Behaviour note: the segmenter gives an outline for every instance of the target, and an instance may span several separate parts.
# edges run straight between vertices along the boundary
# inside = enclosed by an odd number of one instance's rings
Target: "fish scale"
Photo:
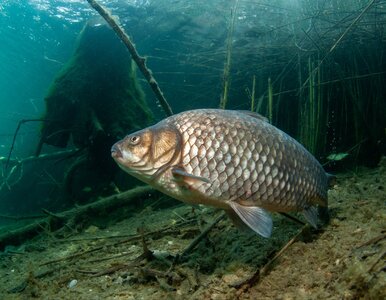
[[[305,207],[312,202],[311,195],[315,195],[316,198],[325,199],[327,181],[324,172],[315,160],[301,145],[284,133],[272,126],[247,114],[236,112],[228,112],[228,114],[219,114],[215,111],[205,110],[196,110],[169,118],[167,123],[174,125],[179,130],[183,137],[184,155],[182,163],[187,173],[191,173],[197,176],[209,177],[212,182],[211,185],[199,185],[198,190],[210,197],[229,197],[229,194],[261,206],[265,204],[278,203],[281,211],[287,211],[301,207]],[[319,180],[317,185],[313,177],[307,175],[315,172]],[[228,118],[234,118],[234,124],[230,129],[228,125]],[[233,156],[225,162],[224,155],[229,152]],[[259,177],[257,172],[252,176],[256,164],[258,165]],[[304,167],[298,168],[298,161],[303,163]],[[205,131],[207,138],[199,138]],[[284,178],[284,183],[280,188],[279,183]],[[283,161],[284,152],[286,153],[287,159]],[[312,169],[307,168],[311,165],[315,165]],[[215,133],[212,137],[209,133]],[[230,145],[234,146],[232,151]],[[210,154],[206,158],[206,153]]]
[[[319,205],[327,207],[327,193],[328,177],[319,163],[302,145],[288,135],[272,125],[259,115],[247,112],[213,109],[198,109],[184,112],[170,117],[150,127],[129,135],[112,147],[112,156],[124,170],[176,199],[195,204],[206,204],[225,209],[233,220],[240,219],[253,230],[266,237],[271,234],[272,222],[266,210],[279,212],[302,211],[309,222],[316,227],[317,213],[315,207]],[[148,167],[146,172],[137,168],[130,160],[134,161],[143,160]],[[161,167],[155,168],[157,161],[154,153],[164,153],[162,157],[166,162]],[[137,152],[143,152],[151,155],[137,156]],[[141,142],[130,143],[131,139],[137,139]]]

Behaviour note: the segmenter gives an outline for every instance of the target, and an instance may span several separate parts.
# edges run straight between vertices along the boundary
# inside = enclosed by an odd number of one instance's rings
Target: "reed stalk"
[[[223,77],[223,93],[221,97],[219,106],[221,109],[225,109],[228,101],[228,96],[230,85],[231,79],[230,74],[231,64],[232,52],[233,36],[234,28],[236,20],[236,15],[239,0],[235,0],[234,6],[232,12],[232,16],[230,24],[228,31],[227,40],[226,60],[224,68]]]
[[[325,55],[319,62],[317,66],[313,69],[309,76],[304,82],[301,88],[304,88],[307,84],[308,82],[311,78],[321,66],[334,51],[344,38],[352,29],[361,19],[367,12],[377,1],[378,0],[371,0],[368,4],[358,15],[342,34],[331,47]]]
[[[308,63],[308,73],[309,77],[308,82],[308,98],[304,97],[301,106],[299,126],[300,126],[300,139],[305,146],[311,153],[315,154],[318,136],[317,129],[320,116],[320,113],[318,108],[320,99],[315,94],[316,85],[315,87],[315,81],[314,64],[309,56]]]
[[[251,111],[254,112],[255,110],[255,97],[256,81],[256,77],[254,74],[253,79],[252,86],[251,103]]]
[[[262,96],[260,96],[257,103],[256,112],[259,113],[261,112],[261,108],[263,103],[263,101],[265,97],[263,94]]]
[[[320,152],[320,147],[324,147],[324,142],[322,145],[321,142],[322,138],[321,133],[321,127],[324,122],[322,110],[323,108],[323,102],[321,84],[320,86],[321,78],[321,68],[319,68],[317,74],[317,82],[316,86],[317,92],[317,105],[315,131],[316,140],[315,143],[315,154]]]
[[[228,95],[231,82],[230,72],[231,68],[232,58],[232,52],[233,32],[236,21],[236,17],[237,7],[239,3],[239,0],[235,0],[235,3],[233,7],[232,14],[231,13],[232,18],[229,26],[227,40],[227,46],[225,64],[224,68],[223,81],[223,93],[220,100],[220,108],[225,109],[226,106],[228,102]]]
[[[273,89],[271,81],[271,79],[269,76],[268,81],[268,118],[270,123],[272,123],[273,107]]]
[[[310,78],[309,83],[309,103],[307,113],[309,116],[307,135],[308,146],[311,153],[315,153],[315,133],[314,135],[315,127],[315,92],[314,85],[315,79],[313,71],[313,64],[310,56],[308,62],[309,70],[309,74]]]

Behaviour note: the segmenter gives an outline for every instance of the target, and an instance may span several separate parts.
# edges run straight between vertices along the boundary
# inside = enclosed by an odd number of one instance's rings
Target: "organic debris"
[[[329,193],[331,213],[331,223],[317,232],[276,214],[274,216],[274,230],[270,239],[264,239],[254,234],[240,232],[219,212],[206,208],[197,208],[193,210],[188,206],[181,205],[167,209],[157,209],[156,205],[144,208],[132,217],[104,228],[93,225],[82,233],[66,238],[45,234],[23,246],[24,251],[3,253],[0,273],[1,299],[37,297],[68,299],[89,299],[95,296],[106,299],[159,299],[163,298],[192,299],[248,299],[252,298],[267,299],[381,299],[386,287],[384,258],[386,250],[386,243],[384,226],[386,217],[385,205],[386,159],[383,159],[379,168],[358,171],[354,173],[338,175],[338,182]],[[34,247],[45,244],[44,248]],[[199,242],[194,241],[202,235]]]

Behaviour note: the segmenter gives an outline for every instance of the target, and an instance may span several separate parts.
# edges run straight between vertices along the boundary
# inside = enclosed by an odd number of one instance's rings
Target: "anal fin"
[[[259,207],[253,206],[244,206],[234,201],[229,201],[228,203],[241,220],[251,229],[260,235],[267,238],[270,237],[272,230],[272,220],[269,214],[263,209]]]
[[[317,222],[318,224],[318,211],[316,207],[312,206],[309,207],[303,210],[303,214],[306,219],[313,227],[317,229],[318,227]]]

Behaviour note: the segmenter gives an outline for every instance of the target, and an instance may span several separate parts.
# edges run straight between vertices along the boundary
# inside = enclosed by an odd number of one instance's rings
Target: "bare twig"
[[[43,218],[46,216],[44,215],[30,215],[20,216],[4,215],[0,214],[0,218],[6,219],[17,220],[36,219]]]
[[[33,236],[37,235],[41,231],[41,227],[43,226],[49,225],[52,230],[54,230],[68,226],[85,217],[91,215],[105,213],[114,209],[125,206],[133,200],[137,200],[142,197],[149,197],[147,196],[155,191],[150,186],[142,186],[127,191],[104,198],[92,203],[74,208],[64,212],[55,213],[55,217],[49,216],[33,223],[6,233],[0,236],[0,249],[2,249],[8,244],[18,244]]]
[[[40,264],[40,266],[43,266],[51,264],[56,263],[67,260],[80,257],[86,254],[92,253],[100,250],[104,248],[106,246],[104,245],[97,247],[87,250],[79,252],[76,253],[68,256],[52,260]]]
[[[144,228],[142,227],[138,229],[139,233],[141,237],[141,242],[143,250],[143,254],[145,258],[149,261],[153,259],[154,258],[153,253],[148,247],[145,239]]]
[[[359,249],[366,246],[373,244],[375,244],[382,240],[386,238],[386,233],[382,233],[382,234],[375,237],[364,243],[363,243],[357,247],[355,248],[358,249]]]
[[[308,227],[308,225],[304,225],[298,233],[281,248],[281,250],[276,253],[274,257],[267,262],[263,267],[258,269],[254,274],[247,279],[237,283],[232,287],[239,288],[244,286],[244,290],[245,290],[249,289],[252,285],[258,282],[261,278],[264,275],[270,270],[274,262],[302,235]]]
[[[383,252],[375,261],[370,267],[368,270],[368,273],[371,273],[377,264],[386,257],[386,252]]]
[[[168,234],[177,233],[181,231],[180,229],[174,229],[170,228],[173,226],[168,226],[168,227],[158,230],[142,234],[139,234],[127,237],[128,238],[106,245],[100,246],[90,249],[86,251],[79,252],[68,256],[57,259],[52,260],[42,263],[40,266],[46,265],[63,261],[68,260],[82,256],[89,253],[95,252],[107,247],[114,247],[118,245],[134,241],[143,239],[144,236],[157,236],[157,235],[162,233],[164,234]],[[78,239],[74,240],[70,239],[69,240],[65,240],[65,242],[74,241],[81,241],[85,239]],[[177,225],[173,225],[174,228]],[[106,238],[110,238],[112,237],[108,237]]]
[[[88,270],[78,269],[77,272],[85,274],[88,274],[92,277],[96,277],[105,275],[110,274],[123,269],[128,268],[139,267],[142,263],[142,261],[146,258],[144,253],[143,253],[129,263],[117,263],[112,266],[109,268],[100,271],[92,270]]]
[[[31,156],[20,160],[7,158],[0,157],[0,163],[4,163],[4,160],[8,165],[6,168],[12,163],[13,165],[9,172],[5,172],[1,175],[2,179],[2,183],[0,185],[0,190],[6,187],[10,190],[13,186],[19,182],[23,176],[23,165],[30,162],[39,161],[52,159],[56,159],[66,155],[70,156],[77,153],[80,150],[74,150],[60,151],[55,153],[45,154],[41,155],[37,157],[35,156]],[[15,179],[11,178],[17,173],[18,170],[20,172],[19,176]]]
[[[100,5],[97,1],[93,0],[87,0],[90,5],[102,16],[115,32],[125,45],[129,51],[133,59],[149,84],[155,95],[159,101],[166,115],[169,116],[173,114],[172,110],[170,106],[164,96],[157,82],[153,76],[152,72],[146,65],[146,59],[140,56],[130,38],[126,33],[123,28],[119,23],[116,17],[112,16],[112,15],[107,9]]]
[[[184,250],[180,256],[181,257],[183,257],[187,255],[190,251],[194,249],[197,245],[210,231],[217,223],[223,219],[225,215],[223,211],[218,217],[203,230],[201,234],[194,239],[188,247]]]
[[[18,125],[13,136],[13,138],[11,146],[7,159],[5,167],[5,173],[7,172],[11,156],[12,152],[13,151],[16,139],[17,136],[22,124],[29,122],[44,122],[48,120],[42,119],[23,119],[18,122]]]

